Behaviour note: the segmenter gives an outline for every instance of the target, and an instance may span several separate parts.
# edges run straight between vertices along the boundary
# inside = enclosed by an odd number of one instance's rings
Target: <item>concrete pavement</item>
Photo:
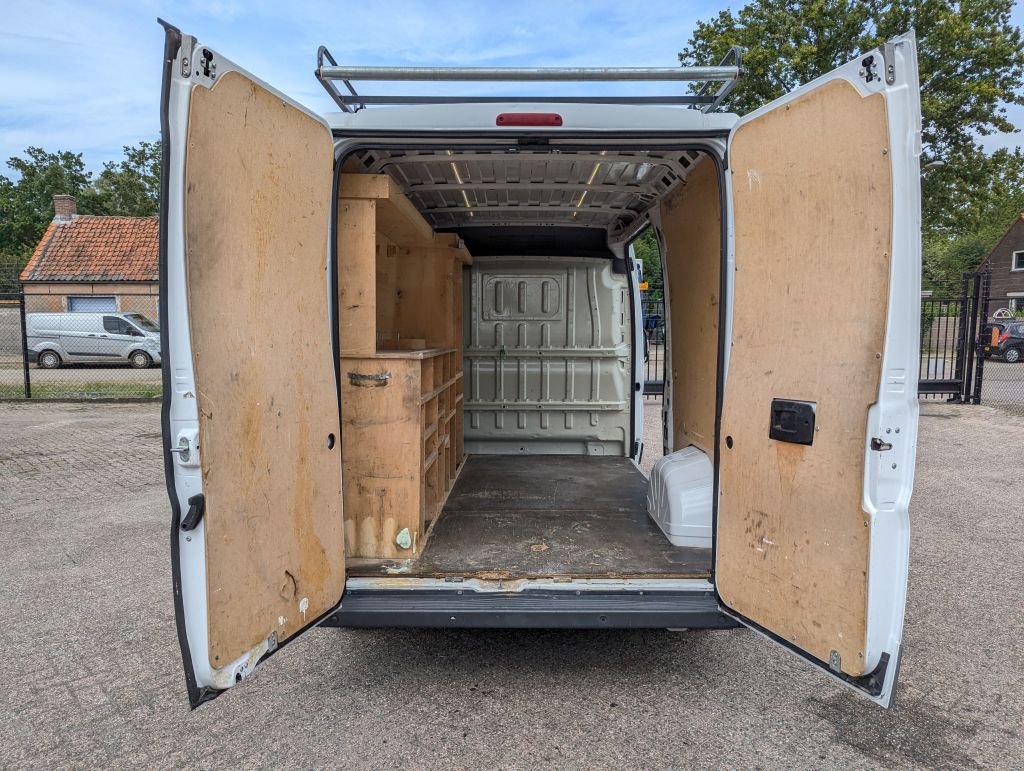
[[[904,663],[896,708],[885,713],[750,632],[394,631],[315,630],[285,648],[242,685],[194,712],[189,712],[174,629],[168,551],[169,512],[162,475],[157,404],[0,404],[0,678],[1,683],[0,767],[105,767],[304,768],[329,766],[438,768],[613,767],[827,767],[1008,768],[1024,766],[1023,581],[1024,480],[1018,463],[992,448],[1024,447],[1024,420],[987,407],[923,406]],[[660,443],[649,435],[648,453]]]

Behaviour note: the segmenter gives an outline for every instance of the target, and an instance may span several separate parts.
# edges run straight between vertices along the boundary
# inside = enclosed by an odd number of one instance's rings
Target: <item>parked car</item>
[[[983,354],[987,357],[998,357],[1009,363],[1016,363],[1024,360],[1024,322],[1007,322],[1005,323],[992,323],[985,325],[981,339]],[[992,343],[992,328],[998,329],[999,333],[995,343]]]
[[[144,315],[136,313],[106,313],[66,312],[62,313],[31,313],[26,316],[27,349],[30,361],[35,361],[40,368],[53,369],[72,363],[124,363],[136,368],[147,368],[161,362],[159,326]]]

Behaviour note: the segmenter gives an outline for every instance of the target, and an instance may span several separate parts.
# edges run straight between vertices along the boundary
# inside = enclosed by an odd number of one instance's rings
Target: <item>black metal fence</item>
[[[963,276],[959,294],[951,296],[928,296],[921,299],[921,328],[919,397],[925,399],[977,404],[986,403],[1024,416],[1024,297],[990,297],[988,273],[968,273]],[[647,345],[644,394],[656,397],[663,395],[665,371],[665,305],[660,275],[647,280],[647,289],[641,292],[643,320]]]
[[[664,392],[666,357],[665,305],[661,275],[646,276],[641,291],[641,310],[645,341],[644,364],[644,395],[660,398]]]
[[[122,293],[106,296],[84,295],[75,297],[71,312],[64,308],[69,299],[54,295],[13,293],[0,294],[0,399],[151,399],[161,397],[160,344],[158,326],[151,320],[156,317],[157,297],[154,292]]]
[[[23,296],[19,293],[0,293],[0,398],[25,398],[30,396],[30,373],[24,350],[24,326],[25,322]]]
[[[99,300],[80,300],[80,312],[67,312],[60,297],[0,292],[0,399],[73,399],[108,398],[119,399],[160,398],[161,391],[159,338],[150,319],[157,318],[157,295],[151,291],[117,295],[113,301],[119,311],[103,311]],[[1024,297],[990,297],[987,273],[964,274],[960,295],[921,298],[921,358],[919,394],[922,398],[988,404],[1024,416]],[[657,398],[663,396],[666,364],[666,314],[661,275],[645,276],[641,307],[646,346],[644,363],[645,395]]]
[[[984,323],[980,325],[977,342],[979,362],[983,372],[982,399],[984,404],[1001,408],[1018,415],[1024,415],[1024,297],[1001,296],[988,298],[984,305]]]
[[[985,361],[979,355],[978,339],[985,322],[984,310],[987,306],[990,276],[986,273],[964,273],[959,295],[946,297],[924,296],[921,302],[920,376],[918,391],[922,398],[944,398],[958,402],[980,403]]]

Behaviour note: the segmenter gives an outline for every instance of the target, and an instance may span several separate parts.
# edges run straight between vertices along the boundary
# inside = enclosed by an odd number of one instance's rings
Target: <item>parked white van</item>
[[[67,312],[63,313],[26,313],[26,334],[29,359],[37,362],[39,367],[51,369],[74,363],[124,363],[136,368],[147,368],[161,363],[159,326],[144,315],[136,313],[118,313]]]
[[[317,75],[341,111],[318,117],[198,40],[165,24],[160,308],[164,358],[163,432],[172,518],[174,600],[189,697],[195,706],[247,678],[261,661],[313,626],[751,628],[883,706],[892,700],[901,652],[917,422],[920,115],[915,40],[907,34],[743,117],[713,111],[741,71],[737,52],[715,67],[615,70],[465,70],[342,67],[322,48]],[[643,472],[643,337],[637,264],[629,244],[650,227],[661,245],[667,306],[663,454],[653,495]],[[709,84],[698,94],[657,97],[454,97],[370,95],[354,81],[692,80]]]

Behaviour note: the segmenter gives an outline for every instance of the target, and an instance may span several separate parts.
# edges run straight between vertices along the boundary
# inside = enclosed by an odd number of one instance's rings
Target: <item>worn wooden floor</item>
[[[571,576],[605,577],[652,576],[709,576],[710,550],[673,547],[646,513],[647,478],[626,458],[569,456],[480,456],[470,456],[430,535],[419,559],[399,562],[351,561],[349,573],[357,576],[399,572],[405,576],[513,578]]]

